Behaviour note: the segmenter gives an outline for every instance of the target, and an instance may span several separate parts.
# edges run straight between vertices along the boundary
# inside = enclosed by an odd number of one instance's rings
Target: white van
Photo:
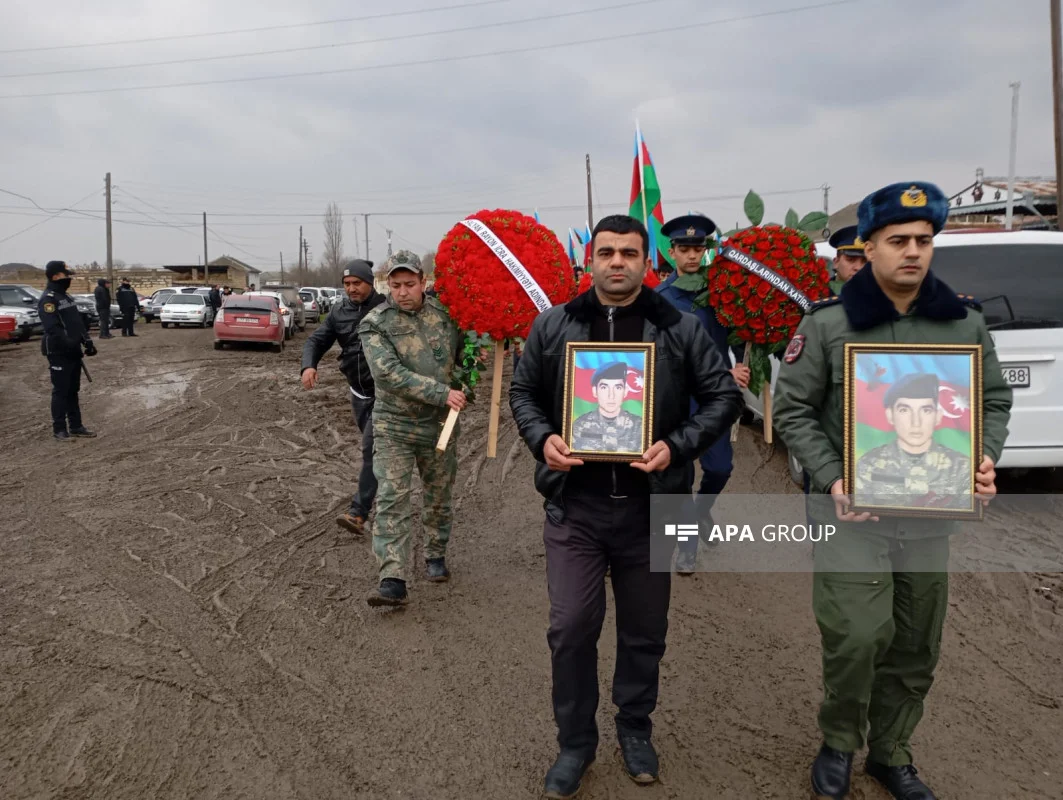
[[[931,268],[955,292],[972,295],[981,303],[1006,381],[1013,387],[1014,397],[1007,441],[998,465],[1002,469],[1063,467],[1063,232],[1033,231],[986,231],[982,232],[944,232],[935,237],[935,248]],[[763,400],[744,390],[748,416],[763,419]],[[777,379],[779,361],[772,359],[772,387]],[[800,480],[799,466],[790,459],[791,475]],[[816,246],[822,256],[833,257],[826,247]]]

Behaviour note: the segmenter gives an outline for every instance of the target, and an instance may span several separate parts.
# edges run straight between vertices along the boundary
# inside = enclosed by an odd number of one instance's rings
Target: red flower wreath
[[[593,278],[591,273],[588,269],[581,277],[578,287],[578,293],[582,294],[591,288],[593,284]],[[661,282],[659,277],[652,269],[648,269],[642,284],[654,290]]]
[[[715,259],[710,269],[708,282],[709,302],[721,324],[732,330],[739,341],[767,346],[769,352],[775,352],[790,340],[803,315],[801,307],[782,291],[721,255]],[[829,276],[825,260],[817,256],[814,244],[806,235],[794,229],[770,226],[745,229],[725,242],[721,251],[730,245],[751,256],[793,285],[813,302],[829,295]]]
[[[463,330],[476,332],[497,341],[513,338],[525,338],[539,312],[525,291],[501,261],[474,232],[458,223],[445,236],[438,247],[435,264],[435,289],[454,320]],[[554,305],[564,303],[574,296],[576,289],[573,271],[563,247],[553,232],[530,217],[511,210],[482,210],[470,216],[485,224],[507,247],[535,280]]]
[[[720,254],[713,262],[708,273],[708,303],[722,325],[732,331],[732,344],[746,343],[750,345],[750,391],[757,396],[771,372],[768,356],[783,349],[792,337],[803,316],[802,308],[782,291]],[[721,253],[730,245],[752,257],[797,288],[812,302],[829,296],[829,276],[826,260],[817,256],[814,244],[806,235],[795,229],[776,226],[757,226],[740,231],[722,244]]]

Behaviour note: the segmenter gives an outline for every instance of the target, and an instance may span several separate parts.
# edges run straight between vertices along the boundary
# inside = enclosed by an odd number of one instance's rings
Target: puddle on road
[[[179,400],[191,384],[192,376],[175,373],[165,373],[152,376],[143,383],[126,387],[113,393],[113,397],[133,400],[140,403],[149,411],[171,402]]]

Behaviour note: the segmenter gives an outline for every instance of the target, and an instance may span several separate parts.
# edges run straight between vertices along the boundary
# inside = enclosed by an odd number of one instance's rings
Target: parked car
[[[337,289],[328,287],[322,287],[321,290],[324,295],[327,305],[326,312],[330,311],[335,306],[339,299],[339,294]]]
[[[233,344],[243,342],[262,342],[271,344],[274,352],[282,352],[287,336],[287,331],[280,312],[280,301],[274,297],[239,295],[234,294],[226,298],[214,323],[214,349],[222,350],[226,343]]]
[[[320,287],[300,287],[298,291],[301,296],[305,292],[310,293],[317,304],[318,309],[321,311],[325,311],[325,299]]]
[[[175,294],[169,297],[162,308],[160,319],[162,327],[167,328],[171,325],[178,327],[182,325],[196,325],[204,328],[214,323],[214,311],[203,294],[193,293],[186,294]]]
[[[11,315],[6,315],[0,314],[0,342],[5,342],[14,338],[17,334],[17,321],[15,317]]]
[[[145,320],[150,322],[153,319],[160,319],[162,308],[168,298],[179,292],[174,288],[163,288],[155,292],[151,297],[148,304],[144,305],[144,312]]]
[[[18,285],[5,284],[0,286],[0,315],[15,317],[16,323],[16,332],[12,338],[17,341],[26,341],[33,335],[42,333],[43,329],[37,310],[37,299],[33,294],[26,292],[22,286]]]
[[[99,326],[99,313],[96,308],[95,299],[94,295],[88,294],[78,294],[72,296],[76,303],[83,322],[87,330]]]
[[[305,313],[308,320],[313,320],[316,324],[320,319],[320,314],[324,311],[314,293],[306,290],[300,290],[299,295],[303,303]]]
[[[271,298],[277,301],[287,338],[292,338],[297,330],[305,330],[305,311],[302,300],[296,294],[296,300],[293,304],[283,292],[269,290],[244,293],[243,297],[258,297]],[[300,325],[300,314],[302,318],[302,325]]]

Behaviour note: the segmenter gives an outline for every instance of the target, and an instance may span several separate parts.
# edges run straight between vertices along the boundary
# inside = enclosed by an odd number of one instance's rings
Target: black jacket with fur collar
[[[653,442],[666,441],[673,456],[667,469],[649,476],[651,492],[658,494],[690,494],[693,462],[728,430],[742,412],[742,394],[730,373],[728,364],[695,316],[678,311],[656,292],[644,287],[636,301],[644,317],[643,341],[655,343]],[[543,452],[546,440],[553,434],[562,435],[565,388],[565,355],[567,342],[588,342],[592,318],[604,309],[592,288],[563,306],[556,306],[540,314],[533,324],[510,389],[510,405],[520,434],[536,459],[535,486],[546,499],[547,513],[558,522],[564,515],[562,496],[567,473],[550,470],[545,464]],[[691,399],[696,400],[698,408],[691,414]]]

